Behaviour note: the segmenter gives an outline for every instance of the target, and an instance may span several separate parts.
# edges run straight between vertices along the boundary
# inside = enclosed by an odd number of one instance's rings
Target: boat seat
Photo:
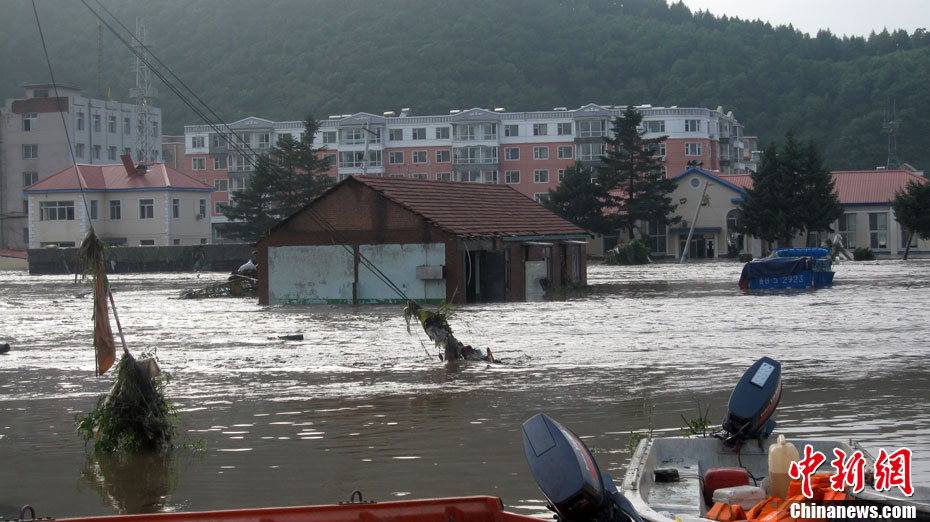
[[[657,512],[667,512],[679,517],[700,517],[702,513],[702,505],[701,478],[698,461],[669,461],[660,463],[656,468],[675,468],[678,472],[679,480],[670,482],[655,482],[652,486],[648,497],[648,504]]]

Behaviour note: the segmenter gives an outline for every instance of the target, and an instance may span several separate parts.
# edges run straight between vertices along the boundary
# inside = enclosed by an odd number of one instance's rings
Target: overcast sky
[[[775,25],[792,24],[797,29],[815,36],[819,29],[828,28],[838,36],[867,36],[873,31],[904,29],[910,34],[917,28],[930,29],[930,0],[682,0],[692,11],[705,10],[719,16],[724,14],[747,20],[761,19]]]

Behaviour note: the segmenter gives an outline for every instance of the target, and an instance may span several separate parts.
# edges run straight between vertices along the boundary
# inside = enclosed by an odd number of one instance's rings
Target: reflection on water
[[[543,502],[524,461],[520,425],[533,414],[543,410],[584,437],[604,470],[619,478],[630,456],[629,433],[649,428],[676,435],[687,419],[709,404],[711,421],[721,421],[732,385],[753,361],[765,354],[783,363],[784,394],[776,418],[779,430],[791,436],[858,438],[871,450],[911,447],[916,482],[930,483],[930,445],[924,430],[930,419],[930,368],[926,363],[930,262],[884,262],[838,264],[835,288],[748,295],[735,289],[741,266],[735,263],[675,264],[625,268],[594,266],[589,269],[589,288],[558,301],[472,305],[459,308],[450,321],[458,338],[475,346],[490,347],[506,364],[443,365],[420,329],[408,336],[400,306],[262,307],[247,299],[178,300],[179,290],[205,284],[196,274],[115,275],[111,281],[130,350],[156,350],[162,366],[175,377],[167,391],[181,411],[181,430],[191,442],[204,440],[204,453],[180,450],[168,461],[110,463],[89,459],[71,424],[75,413],[89,410],[113,377],[93,378],[91,304],[86,287],[67,277],[0,273],[0,320],[13,350],[0,360],[0,515],[16,515],[5,506],[36,505],[39,517],[163,510],[197,510],[330,503],[346,500],[355,488],[374,500],[481,494],[501,496],[509,510],[541,514]],[[279,336],[302,332],[303,341],[285,341]]]

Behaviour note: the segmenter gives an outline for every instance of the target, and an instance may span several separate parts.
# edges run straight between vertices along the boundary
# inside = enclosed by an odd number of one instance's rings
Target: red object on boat
[[[71,522],[125,522],[140,521],[165,522],[256,522],[401,522],[446,522],[452,520],[456,522],[541,522],[537,518],[505,512],[500,498],[486,496],[476,496],[389,502],[353,503],[347,504],[193,512],[174,512],[168,513],[74,518],[61,520]]]
[[[712,467],[707,469],[704,476],[703,490],[705,501],[707,505],[712,505],[713,494],[717,489],[731,487],[749,485],[749,475],[746,468],[738,467]]]

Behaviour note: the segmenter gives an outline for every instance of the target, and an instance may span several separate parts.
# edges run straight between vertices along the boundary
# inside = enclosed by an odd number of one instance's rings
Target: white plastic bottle
[[[786,498],[789,486],[791,480],[788,473],[792,462],[799,461],[799,453],[793,444],[786,442],[783,435],[778,435],[777,442],[769,446],[768,457],[768,464],[770,484],[770,495],[783,499]]]

